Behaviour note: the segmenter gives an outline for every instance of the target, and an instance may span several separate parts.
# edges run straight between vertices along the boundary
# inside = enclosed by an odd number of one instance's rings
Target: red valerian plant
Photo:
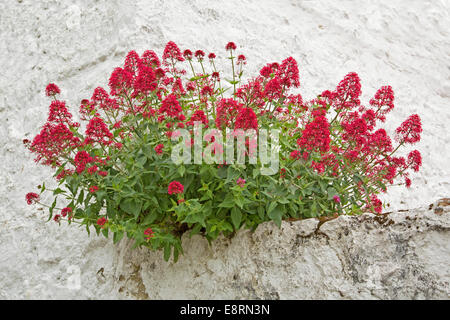
[[[173,254],[175,262],[182,251],[181,236],[184,232],[199,233],[211,241],[221,234],[230,235],[242,227],[254,229],[262,222],[272,220],[279,226],[282,220],[357,214],[368,211],[381,213],[383,206],[377,195],[400,179],[407,188],[411,185],[410,173],[418,171],[422,163],[420,152],[415,150],[403,156],[396,154],[401,147],[418,143],[422,130],[420,117],[414,113],[396,129],[394,141],[380,126],[394,107],[394,93],[390,86],[381,87],[366,107],[360,103],[361,85],[357,73],[348,73],[334,90],[326,90],[310,101],[306,101],[295,91],[300,85],[298,64],[292,57],[263,66],[258,75],[246,81],[242,78],[247,59],[243,54],[236,55],[237,46],[232,41],[225,46],[231,65],[231,78],[216,68],[216,54],[197,50],[182,50],[172,41],[165,47],[161,60],[154,51],[147,50],[141,56],[132,50],[127,56],[123,66],[114,69],[109,80],[109,91],[100,87],[95,89],[91,98],[82,100],[79,109],[80,118],[86,125],[75,122],[65,102],[57,99],[60,89],[54,84],[49,84],[44,92],[52,98],[47,121],[32,141],[24,140],[24,144],[35,156],[36,162],[53,168],[58,187],[51,191],[56,198],[49,207],[50,218],[57,222],[79,223],[107,237],[112,233],[114,244],[125,235],[135,240],[135,245],[164,250],[166,261]],[[194,123],[199,123],[203,129],[216,129],[224,134],[227,130],[278,129],[281,133],[279,139],[280,167],[278,173],[271,175],[262,174],[260,161],[245,164],[227,163],[175,164],[171,158],[179,128],[194,131]],[[214,135],[206,135],[201,142],[201,149],[208,147],[214,154],[224,152]],[[27,204],[41,203],[39,194],[31,192],[26,195]],[[251,155],[257,147],[245,139],[246,154]],[[50,190],[43,183],[39,192]],[[192,139],[185,142],[189,146],[195,145]],[[58,200],[64,204],[62,208],[57,207]]]

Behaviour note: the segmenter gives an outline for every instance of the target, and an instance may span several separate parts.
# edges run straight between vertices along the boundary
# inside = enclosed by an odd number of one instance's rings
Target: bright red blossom
[[[55,95],[60,93],[61,92],[59,88],[56,84],[52,83],[49,83],[46,87],[45,91],[46,95],[50,97],[51,96],[55,96]]]
[[[237,48],[234,42],[228,42],[226,46],[226,50],[235,50]]]
[[[40,196],[38,194],[31,192],[26,194],[26,201],[28,205],[30,205],[39,201],[40,201]]]
[[[107,220],[105,217],[101,217],[97,220],[97,224],[100,226],[104,226],[106,224]]]
[[[157,154],[160,155],[164,152],[163,151],[164,145],[162,144],[158,144],[154,149]]]
[[[404,121],[401,126],[396,129],[396,140],[400,142],[400,143],[404,143],[413,144],[420,141],[422,129],[421,120],[417,114],[413,114]]]
[[[175,95],[174,94],[170,94],[162,101],[160,109],[159,108],[158,113],[168,115],[166,116],[172,117],[176,117],[181,113],[182,109]]]
[[[171,181],[168,187],[168,193],[169,195],[176,194],[180,194],[184,192],[184,187],[180,182],[176,181]]]
[[[313,151],[327,152],[329,150],[330,136],[329,124],[327,119],[323,116],[318,116],[311,122],[306,125],[301,137],[297,141],[298,146],[302,149],[304,149],[310,152]]]
[[[237,129],[241,129],[245,130],[250,129],[258,129],[258,121],[255,113],[252,108],[241,108],[238,112],[238,114],[236,118],[235,127]]]
[[[72,208],[68,207],[66,207],[62,209],[61,213],[62,217],[66,217],[69,213],[69,216],[72,212]]]
[[[147,240],[148,240],[154,237],[154,233],[152,229],[151,228],[147,228],[144,232],[144,235]]]

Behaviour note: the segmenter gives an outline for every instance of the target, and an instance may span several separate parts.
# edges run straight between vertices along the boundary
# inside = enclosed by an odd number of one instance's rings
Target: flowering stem
[[[233,94],[237,93],[236,92],[235,76],[234,59],[233,53],[232,51],[234,50],[230,49],[230,57],[232,64],[233,83]]]

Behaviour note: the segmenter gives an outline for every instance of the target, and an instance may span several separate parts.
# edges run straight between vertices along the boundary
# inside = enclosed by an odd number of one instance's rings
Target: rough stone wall
[[[203,298],[226,299],[450,299],[450,272],[448,267],[450,251],[450,223],[449,210],[438,216],[432,210],[418,209],[414,211],[395,213],[384,216],[365,215],[357,217],[343,217],[324,223],[317,232],[317,221],[313,219],[293,222],[283,222],[280,230],[272,223],[264,223],[255,232],[241,231],[232,240],[223,238],[209,246],[207,241],[199,236],[183,237],[185,253],[176,264],[163,262],[161,253],[154,253],[147,250],[129,250],[131,243],[123,242],[108,276],[122,281],[116,282],[114,289],[131,298],[170,299],[199,299]]]
[[[243,232],[232,242],[222,241],[205,258],[206,242],[196,238],[186,241],[186,254],[178,265],[166,267],[158,255],[128,252],[125,240],[118,249],[112,246],[110,240],[87,236],[84,230],[45,222],[46,213],[25,205],[24,195],[50,176],[50,169],[34,166],[32,156],[22,147],[22,138],[33,138],[45,120],[49,102],[42,92],[48,82],[55,82],[63,89],[62,97],[75,111],[82,98],[90,97],[94,88],[99,85],[106,86],[110,72],[122,63],[127,51],[134,49],[139,53],[152,48],[161,54],[166,41],[173,40],[183,48],[202,49],[223,55],[226,42],[235,41],[248,60],[248,75],[254,74],[263,64],[293,56],[299,63],[303,95],[307,100],[326,89],[332,89],[350,71],[358,72],[362,80],[363,102],[367,102],[380,85],[391,84],[396,92],[396,108],[385,128],[390,132],[412,113],[420,113],[424,128],[423,139],[418,147],[423,153],[423,169],[414,177],[411,189],[393,187],[385,197],[392,210],[422,207],[438,198],[448,196],[450,169],[448,162],[450,139],[447,128],[450,119],[449,20],[449,1],[384,1],[374,2],[320,0],[316,1],[203,1],[197,0],[150,1],[88,0],[58,1],[9,0],[0,2],[0,116],[0,298],[47,298],[200,297],[271,297],[275,298],[442,297],[448,296],[448,248],[447,217],[427,214],[416,222],[405,220],[382,229],[369,222],[357,223],[358,218],[340,218],[323,226],[323,230],[335,226],[327,236],[302,238],[312,222],[284,224],[283,234],[268,225],[261,226],[253,236]],[[77,290],[67,289],[67,283],[77,270],[81,271],[82,287]],[[347,227],[349,234],[339,235]]]

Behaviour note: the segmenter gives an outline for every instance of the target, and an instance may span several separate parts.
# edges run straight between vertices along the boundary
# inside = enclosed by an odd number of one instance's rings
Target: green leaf
[[[257,210],[258,212],[258,216],[262,219],[264,219],[265,213],[265,211],[263,207],[261,206],[259,206]]]
[[[267,211],[268,215],[270,213],[276,208],[277,204],[274,200],[273,202],[270,202],[268,207]]]
[[[84,198],[84,190],[81,190],[77,200],[77,203],[81,204],[83,202]]]
[[[51,219],[53,215],[53,211],[56,205],[57,199],[58,198],[55,198],[50,208],[49,209],[49,217],[47,221],[51,221],[49,220]]]
[[[183,177],[183,176],[185,172],[185,167],[183,166],[178,167],[178,170],[177,170],[180,176]]]
[[[284,214],[284,209],[283,211],[284,206],[278,205],[277,205],[275,209],[274,209],[269,213],[268,214],[269,218],[274,221],[275,224],[279,227],[281,227],[281,223],[283,214]]]
[[[171,247],[169,243],[166,243],[165,247],[164,248],[164,260],[167,262],[169,260],[171,253]]]
[[[158,216],[158,212],[155,210],[153,210],[149,213],[151,214],[146,215],[142,223],[143,225],[147,225],[151,224],[156,220]]]
[[[328,195],[327,199],[329,200],[333,200],[333,198],[335,195],[339,195],[338,194],[335,188],[331,187],[330,186],[327,190]]]
[[[127,198],[120,203],[120,208],[124,211],[133,215],[137,218],[141,211],[142,203],[142,201],[137,199],[129,198]]]
[[[220,204],[219,207],[228,208],[233,208],[235,205],[235,201],[233,196],[230,192]]]
[[[120,241],[123,237],[124,236],[124,232],[121,230],[114,232],[113,239],[113,243],[115,244]]]
[[[66,192],[62,190],[63,189],[58,188],[53,191],[53,195],[57,195]]]
[[[231,219],[233,224],[235,228],[235,230],[238,230],[242,219],[242,213],[240,209],[236,207],[233,207],[231,211]]]

